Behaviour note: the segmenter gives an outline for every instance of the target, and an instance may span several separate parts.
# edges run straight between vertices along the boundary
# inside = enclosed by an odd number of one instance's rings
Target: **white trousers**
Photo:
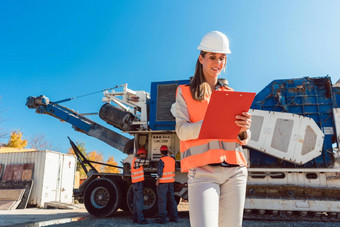
[[[200,167],[190,169],[188,175],[189,209],[190,223],[192,227],[237,227],[242,226],[243,213],[245,198],[247,175],[248,175],[246,167],[229,167],[211,166],[207,165]]]

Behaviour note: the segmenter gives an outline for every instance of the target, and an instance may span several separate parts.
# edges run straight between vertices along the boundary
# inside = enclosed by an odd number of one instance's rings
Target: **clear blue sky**
[[[295,78],[308,76],[313,77],[329,75],[334,84],[340,77],[340,1],[319,0],[233,1],[220,0],[208,1],[204,0],[172,1],[141,0],[64,1],[31,1],[1,0],[0,5],[0,125],[2,133],[20,129],[28,140],[37,135],[45,135],[46,140],[61,152],[66,152],[69,147],[67,136],[78,142],[84,142],[89,152],[95,150],[104,154],[105,159],[112,154],[119,162],[125,155],[102,142],[83,134],[74,131],[70,125],[46,115],[39,115],[25,106],[26,97],[44,94],[53,101],[84,94],[127,83],[130,89],[150,91],[150,82],[157,81],[186,79],[193,74],[196,60],[199,52],[196,48],[204,34],[209,31],[218,30],[229,36],[232,54],[228,56],[227,70],[223,75],[235,90],[258,92],[274,79]],[[64,105],[81,113],[98,112],[102,104],[102,93],[64,103]],[[105,126],[112,127],[97,118],[92,118]],[[7,142],[8,138],[2,138],[0,142]]]

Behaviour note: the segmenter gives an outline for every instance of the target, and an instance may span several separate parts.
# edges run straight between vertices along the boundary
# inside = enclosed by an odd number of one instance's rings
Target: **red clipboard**
[[[212,93],[205,115],[200,132],[198,139],[213,139],[236,140],[240,129],[240,127],[235,124],[236,119],[236,115],[241,115],[242,112],[248,112],[249,109],[255,97],[256,93],[248,92],[222,91],[212,91]]]

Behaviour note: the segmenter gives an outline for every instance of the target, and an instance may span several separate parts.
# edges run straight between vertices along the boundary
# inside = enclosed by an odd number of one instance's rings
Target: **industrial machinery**
[[[249,164],[248,175],[247,196],[245,206],[245,216],[255,216],[259,214],[282,217],[292,217],[292,215],[321,217],[326,215],[335,219],[340,218],[340,154],[339,150],[340,132],[340,80],[333,85],[329,76],[312,78],[307,77],[295,79],[275,80],[257,94],[250,110],[253,122],[251,128],[252,135],[250,143],[243,148]],[[51,102],[46,96],[28,97],[26,105],[30,108],[36,109],[36,113],[47,114],[69,123],[77,130],[102,141],[129,155],[123,162],[123,174],[99,173],[92,168],[86,180],[75,193],[83,198],[87,209],[93,216],[106,217],[115,213],[118,208],[132,211],[132,195],[130,175],[130,164],[134,155],[139,147],[145,147],[148,151],[148,157],[151,161],[150,167],[145,169],[146,175],[144,194],[144,213],[149,214],[157,213],[157,198],[153,176],[157,171],[156,167],[160,156],[159,146],[167,145],[176,159],[176,171],[175,192],[178,202],[180,198],[188,199],[186,174],[180,172],[180,161],[179,140],[175,131],[175,119],[170,110],[175,100],[177,85],[190,83],[186,80],[151,83],[151,95],[144,91],[135,91],[128,89],[126,84],[104,91],[104,103],[99,112],[100,118],[114,127],[132,135],[132,140],[89,119],[78,113],[58,104],[61,102]]]

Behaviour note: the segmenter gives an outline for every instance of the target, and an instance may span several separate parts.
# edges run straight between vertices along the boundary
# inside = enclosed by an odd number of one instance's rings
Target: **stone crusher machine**
[[[253,217],[264,216],[291,217],[291,215],[320,217],[326,215],[335,219],[340,218],[340,161],[339,157],[340,123],[340,82],[332,84],[330,77],[326,77],[274,80],[256,95],[250,111],[253,116],[251,129],[252,135],[250,143],[243,149],[249,163],[248,174],[247,196],[245,206],[245,216]],[[130,164],[138,147],[145,147],[148,151],[148,157],[151,161],[150,167],[145,169],[146,175],[144,194],[144,211],[146,215],[157,214],[157,198],[153,175],[157,172],[156,166],[160,156],[159,147],[166,144],[176,158],[176,172],[175,193],[178,202],[182,198],[187,199],[187,175],[180,172],[180,159],[179,140],[175,132],[175,119],[171,113],[171,106],[175,101],[175,93],[178,85],[187,84],[189,80],[151,82],[151,95],[144,91],[135,91],[128,89],[126,84],[105,90],[103,99],[104,103],[99,112],[100,118],[122,132],[116,132],[97,123],[70,109],[58,104],[69,99],[53,103],[46,96],[28,97],[26,105],[30,108],[36,109],[37,113],[48,114],[72,125],[74,129],[100,140],[128,155],[123,161],[122,173],[117,174],[97,172],[93,167],[87,172],[88,178],[75,192],[75,196],[83,198],[87,210],[94,216],[106,217],[115,213],[118,208],[132,211],[133,192],[131,188],[130,171]],[[90,163],[90,161],[78,156],[82,164]],[[123,133],[131,134],[132,139],[125,137]]]

